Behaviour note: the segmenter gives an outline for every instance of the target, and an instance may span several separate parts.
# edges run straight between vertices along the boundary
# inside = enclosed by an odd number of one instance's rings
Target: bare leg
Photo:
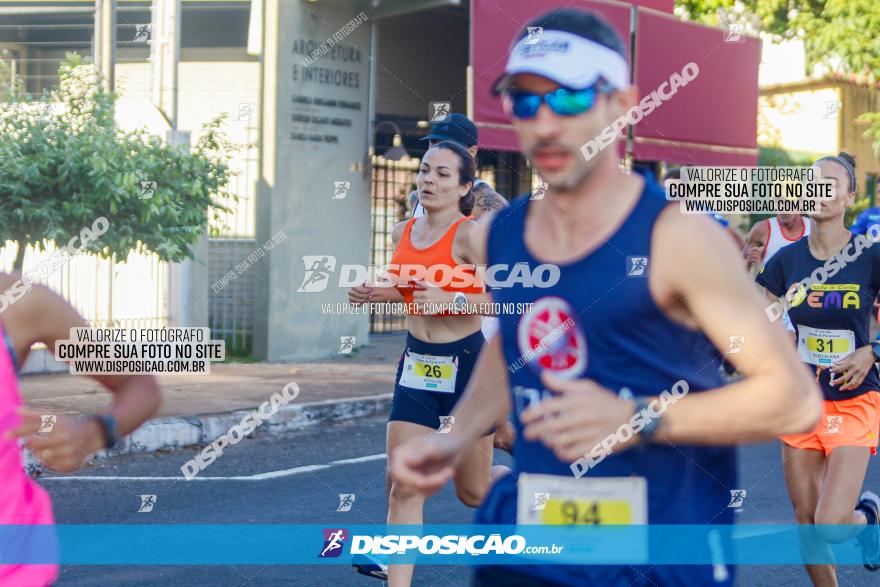
[[[421,525],[423,521],[424,496],[417,492],[401,488],[392,482],[389,491],[387,524],[408,524]],[[390,421],[387,426],[387,453],[389,457],[396,448],[414,438],[436,433],[433,429],[414,423],[399,421]],[[397,564],[388,566],[388,587],[409,587],[411,583],[415,565],[409,564]]]
[[[819,536],[831,543],[843,542],[857,535],[864,529],[866,518],[862,512],[854,510],[860,495],[870,456],[870,449],[866,447],[845,446],[834,449],[827,457],[827,465],[814,518]],[[823,529],[821,525],[833,525],[837,527]]]
[[[782,443],[782,453],[786,485],[794,509],[796,520],[799,525],[812,526],[816,523],[815,516],[826,466],[825,454],[821,451],[795,448]],[[830,560],[832,556],[830,545],[818,542],[815,538],[814,528],[803,528],[801,535],[801,553],[805,560],[820,558]],[[838,587],[835,566],[831,564],[806,564],[805,568],[814,586],[819,587]]]
[[[493,435],[481,437],[467,452],[455,468],[454,479],[457,495],[462,503],[470,507],[477,507],[481,502],[491,483],[494,479],[508,471],[507,467],[500,466],[492,467],[493,447]]]

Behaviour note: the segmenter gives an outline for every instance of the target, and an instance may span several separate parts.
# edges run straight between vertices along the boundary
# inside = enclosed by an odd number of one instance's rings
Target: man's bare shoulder
[[[0,272],[0,293],[4,292],[10,288],[15,282],[19,280],[21,276],[18,274],[12,274],[4,272]]]
[[[747,239],[750,241],[760,240],[761,241],[766,240],[769,236],[769,222],[762,220],[753,225],[749,232]]]
[[[479,209],[485,212],[496,210],[508,206],[508,202],[487,183],[481,183],[473,189],[475,211]]]
[[[481,183],[473,190],[474,198],[474,207],[472,213],[473,217],[481,224],[489,225],[493,216],[500,210],[509,206],[509,203],[486,183]]]
[[[699,273],[704,272],[713,272],[717,269],[725,273],[741,272],[739,252],[732,245],[725,229],[711,218],[705,215],[683,214],[676,205],[670,205],[663,210],[654,225],[651,249],[655,261],[653,265],[655,269],[661,268],[664,275],[676,275],[695,283],[699,281]]]

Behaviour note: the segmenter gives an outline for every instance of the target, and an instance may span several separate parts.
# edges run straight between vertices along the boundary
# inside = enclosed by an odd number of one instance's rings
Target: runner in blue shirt
[[[676,205],[667,205],[660,185],[622,171],[615,141],[588,158],[580,149],[639,103],[622,43],[612,26],[594,14],[574,9],[557,9],[527,24],[542,32],[535,40],[524,27],[511,52],[504,77],[496,85],[524,152],[549,188],[542,200],[521,199],[497,213],[487,235],[487,264],[556,264],[560,280],[547,289],[517,284],[492,291],[494,302],[533,303],[533,311],[520,315],[502,314],[500,333],[485,345],[464,395],[454,411],[454,430],[404,445],[390,455],[391,476],[399,483],[430,495],[447,483],[463,450],[507,411],[515,411],[514,472],[496,481],[475,515],[479,524],[558,523],[561,503],[593,503],[592,510],[562,517],[564,523],[635,524],[731,524],[730,491],[738,488],[734,444],[812,430],[819,416],[821,397],[817,385],[801,365],[783,329],[767,321],[764,302],[743,271],[730,270],[741,262],[719,225],[707,217],[681,214]],[[501,565],[477,568],[473,585],[599,585],[603,587],[732,586],[733,570],[722,563],[683,566]],[[746,340],[739,353],[730,355],[743,379],[726,386],[719,373],[717,348],[727,348],[734,334]],[[542,511],[532,507],[535,494],[550,496]],[[694,552],[709,553],[709,544],[693,544]]]

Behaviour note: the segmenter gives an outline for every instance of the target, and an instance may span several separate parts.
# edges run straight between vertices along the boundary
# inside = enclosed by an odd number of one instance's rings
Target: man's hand
[[[61,415],[58,416],[50,432],[43,434],[38,433],[41,427],[41,414],[26,408],[20,408],[18,414],[22,420],[18,426],[6,433],[5,438],[26,438],[24,445],[42,463],[50,469],[61,472],[71,472],[81,467],[87,456],[104,448],[103,430],[97,421],[89,419],[79,419]]]
[[[752,271],[756,265],[760,267],[764,250],[770,237],[769,226],[769,222],[761,221],[754,225],[747,236],[745,248],[743,251],[743,256],[746,260],[748,270]]]
[[[762,260],[763,247],[753,245],[749,245],[747,248],[746,259],[748,269],[749,268],[756,264],[760,264]]]
[[[463,448],[462,442],[458,437],[448,434],[431,433],[421,437],[415,438],[400,446],[390,455],[389,470],[391,479],[402,486],[429,496],[437,492],[452,478],[457,457]]]
[[[841,391],[847,391],[856,389],[864,380],[868,373],[874,366],[875,359],[871,345],[865,345],[849,355],[833,363],[830,369],[833,374],[833,385]]]
[[[525,410],[520,416],[524,427],[524,437],[529,440],[538,440],[553,451],[560,460],[570,462],[585,456],[607,436],[616,432],[620,425],[629,422],[634,413],[634,402],[620,399],[618,395],[590,380],[583,379],[569,380],[558,378],[544,370],[541,379],[545,388],[560,394]],[[614,446],[620,450],[635,443],[635,436],[627,442]]]

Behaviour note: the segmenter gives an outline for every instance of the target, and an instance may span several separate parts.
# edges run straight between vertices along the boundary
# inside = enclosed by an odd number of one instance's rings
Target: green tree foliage
[[[801,39],[804,43],[808,69],[819,63],[836,72],[854,74],[867,83],[877,83],[880,79],[880,1],[876,0],[676,0],[676,12],[682,17],[712,25],[733,21],[760,21],[760,29],[778,39]],[[871,125],[865,135],[873,140],[875,153],[880,157],[880,116],[874,113],[864,115],[858,119]]]
[[[209,213],[218,214],[226,209],[216,204],[214,198],[234,198],[228,187],[232,174],[227,163],[236,148],[220,130],[223,115],[208,123],[191,151],[168,143],[144,130],[124,131],[116,126],[114,119],[115,94],[104,92],[93,65],[81,62],[80,55],[68,54],[59,69],[59,89],[34,99],[0,70],[0,242],[11,240],[19,244],[14,269],[21,270],[25,246],[32,245],[43,251],[48,243],[64,244],[102,216],[109,220],[109,230],[85,250],[102,257],[124,261],[131,252],[154,253],[163,260],[177,262],[192,255],[188,245],[195,242],[207,225]],[[156,182],[151,196],[142,182]]]
[[[759,157],[758,166],[788,167],[796,166],[809,167],[822,155],[787,151],[777,147],[769,147],[759,146]]]
[[[848,227],[852,225],[852,224],[859,215],[870,207],[870,200],[868,197],[862,196],[852,205],[847,208],[844,218],[844,224]]]

